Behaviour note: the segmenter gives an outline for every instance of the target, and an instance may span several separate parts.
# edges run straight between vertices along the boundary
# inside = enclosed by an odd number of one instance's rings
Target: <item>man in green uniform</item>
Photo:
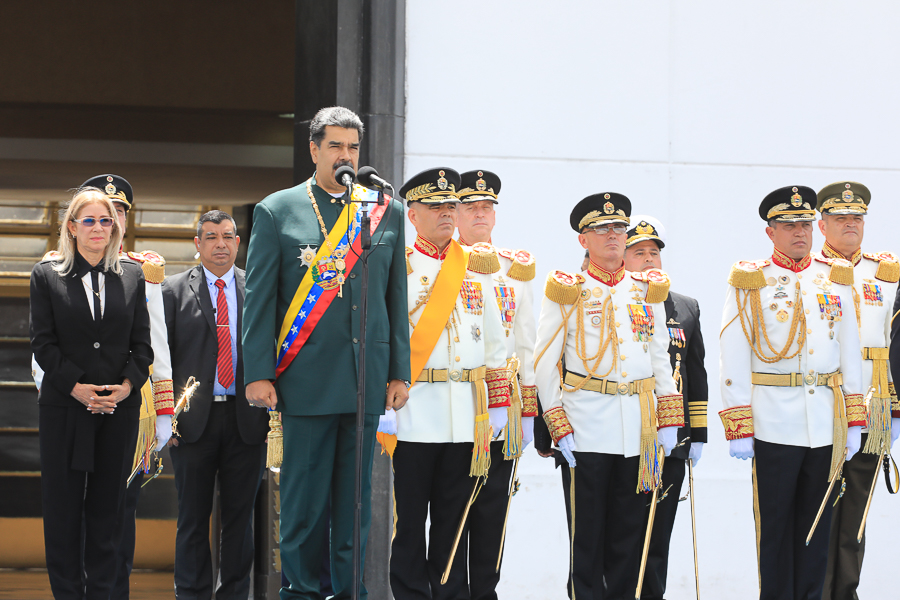
[[[361,270],[358,204],[347,203],[346,188],[334,178],[336,169],[347,164],[356,170],[363,125],[358,116],[344,107],[321,109],[310,123],[310,152],[317,169],[312,177],[298,186],[272,194],[255,207],[248,254],[243,323],[243,344],[247,401],[282,411],[285,456],[280,478],[281,500],[280,544],[282,568],[289,584],[281,589],[281,599],[319,599],[319,570],[328,535],[328,507],[331,515],[331,557],[334,598],[349,598],[352,587],[352,539],[354,515],[355,419],[360,329]],[[403,207],[392,199],[384,207],[371,206],[372,251],[369,257],[369,277],[363,465],[362,556],[370,523],[370,482],[376,426],[386,407],[401,408],[408,397],[410,361]],[[374,193],[355,185],[352,199],[374,199]]]

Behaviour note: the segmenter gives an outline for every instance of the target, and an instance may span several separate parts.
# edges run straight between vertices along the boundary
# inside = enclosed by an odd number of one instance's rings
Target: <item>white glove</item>
[[[507,407],[497,407],[488,409],[490,425],[491,425],[493,432],[492,438],[497,438],[502,433],[508,422],[508,411]]]
[[[689,453],[689,457],[693,462],[693,466],[697,466],[701,458],[704,442],[692,442]]]
[[[558,441],[557,445],[565,458],[568,462],[570,467],[576,467],[576,460],[573,453],[576,449],[574,438],[574,433],[565,436]]]
[[[394,409],[387,409],[384,415],[380,415],[377,432],[392,435],[396,435],[398,430],[397,425],[397,416]]]
[[[753,437],[748,437],[734,440],[730,440],[729,444],[730,446],[730,456],[744,460],[754,457],[754,448]]]
[[[665,456],[669,456],[678,442],[677,437],[678,427],[673,426],[669,427],[665,427],[658,430],[658,441],[663,447]]]
[[[156,433],[157,445],[156,450],[161,451],[166,445],[172,434],[172,415],[165,414],[167,415],[157,415],[156,420]]]
[[[862,426],[853,426],[848,428],[846,447],[847,450],[846,461],[848,461],[859,451],[861,444],[861,434]]]
[[[892,418],[891,425],[891,445],[893,445],[900,436],[900,418]]]
[[[521,421],[522,423],[522,449],[526,448],[533,440],[534,436],[534,421],[535,417],[522,417]]]

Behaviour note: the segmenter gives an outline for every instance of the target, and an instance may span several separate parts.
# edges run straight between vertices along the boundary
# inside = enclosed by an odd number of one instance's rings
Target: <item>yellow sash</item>
[[[468,253],[455,241],[451,240],[447,255],[438,274],[431,296],[410,338],[411,374],[412,385],[414,385],[439,339],[454,306],[467,270]]]

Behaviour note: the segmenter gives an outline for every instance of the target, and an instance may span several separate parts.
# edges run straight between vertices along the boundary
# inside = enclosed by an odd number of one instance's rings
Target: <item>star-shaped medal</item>
[[[315,247],[308,245],[300,247],[300,254],[297,258],[301,260],[302,266],[309,268],[312,264],[314,260],[316,255],[316,251]]]
[[[476,342],[480,341],[481,337],[481,331],[479,327],[475,324],[473,324],[471,330],[474,341]]]

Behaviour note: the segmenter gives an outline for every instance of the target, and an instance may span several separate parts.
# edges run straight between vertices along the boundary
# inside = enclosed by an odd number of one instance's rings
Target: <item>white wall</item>
[[[874,195],[863,249],[898,251],[896,190],[900,189],[900,87],[896,83],[900,50],[900,6],[884,2],[758,1],[750,3],[644,0],[640,2],[458,0],[452,3],[407,2],[407,75],[406,176],[434,166],[495,171],[503,179],[495,244],[531,250],[538,259],[537,295],[549,269],[578,270],[583,253],[567,223],[570,210],[580,198],[595,192],[618,191],[630,197],[635,213],[655,214],[667,226],[669,243],[662,256],[675,290],[700,300],[710,382],[710,441],[696,477],[703,591],[748,599],[756,596],[756,570],[748,464],[729,458],[719,419],[717,340],[726,277],[733,261],[766,257],[772,252],[756,210],[765,194],[784,185],[806,185],[816,189],[846,178],[866,183]],[[531,456],[520,469],[526,494],[516,498],[502,590],[507,597],[562,598],[568,557],[559,477],[544,460]],[[873,509],[861,596],[880,597],[890,584],[890,547],[900,528],[889,515],[899,501],[878,491]],[[679,553],[671,565],[672,598],[693,597],[689,514],[683,509],[675,530]],[[549,523],[546,534],[535,527],[538,521]],[[816,231],[815,249],[823,240]]]

